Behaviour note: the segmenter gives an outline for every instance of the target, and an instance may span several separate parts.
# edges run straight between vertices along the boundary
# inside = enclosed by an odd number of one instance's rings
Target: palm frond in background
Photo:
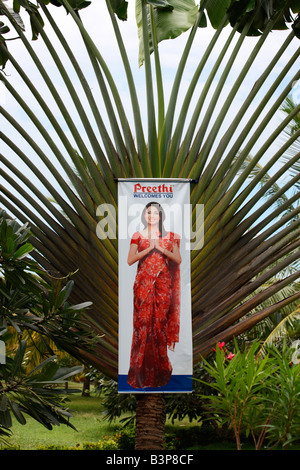
[[[172,34],[159,35],[167,26],[161,22],[163,16],[172,32],[182,19],[181,0],[137,2],[143,66],[144,88],[141,98],[135,63],[131,64],[118,18],[126,18],[127,4],[123,0],[105,1],[120,56],[109,63],[100,30],[95,34],[85,26],[85,10],[94,9],[86,2],[62,0],[63,24],[56,20],[55,1],[37,0],[38,8],[25,0],[14,2],[15,7],[26,6],[34,36],[38,41],[32,42],[19,19],[1,0],[0,13],[18,38],[17,47],[5,40],[7,29],[1,31],[0,56],[8,71],[0,74],[0,79],[9,96],[14,97],[1,107],[1,176],[4,182],[1,192],[1,204],[14,218],[30,224],[35,248],[34,257],[48,272],[64,274],[75,272],[74,301],[91,300],[94,306],[85,314],[99,339],[94,355],[80,350],[82,358],[110,377],[116,378],[118,350],[118,261],[117,238],[105,237],[105,228],[99,224],[98,206],[108,204],[111,228],[115,228],[118,177],[184,177],[198,180],[191,188],[191,201],[193,208],[193,229],[198,228],[197,207],[203,203],[205,212],[205,238],[193,252],[191,261],[194,355],[195,363],[212,349],[218,340],[226,341],[244,332],[265,318],[300,298],[298,291],[267,303],[299,278],[298,268],[281,277],[287,268],[299,260],[300,230],[298,195],[290,193],[300,179],[300,173],[290,174],[299,157],[297,153],[282,165],[281,160],[299,137],[299,129],[279,144],[278,139],[299,113],[299,104],[274,126],[273,119],[296,82],[300,79],[297,17],[299,2],[287,2],[285,11],[277,2],[265,2],[261,8],[252,9],[242,2],[222,2],[222,8],[216,8],[216,0],[203,1],[198,9],[191,0],[187,23],[178,32],[186,31],[186,40],[170,89],[165,90],[163,61],[158,49],[158,42]],[[261,49],[268,46],[269,32],[290,26],[263,67],[258,66]],[[197,61],[182,98],[181,91],[185,83],[184,72],[194,44],[197,48]],[[195,43],[210,21],[214,26],[206,46]],[[124,66],[123,78],[113,75],[116,59]],[[80,12],[80,6],[89,7]]]

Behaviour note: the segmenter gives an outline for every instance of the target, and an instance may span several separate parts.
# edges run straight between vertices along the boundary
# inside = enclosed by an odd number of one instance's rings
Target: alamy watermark
[[[4,341],[0,340],[0,364],[6,364],[6,349]]]
[[[300,340],[296,340],[295,342],[294,340],[291,347],[295,350],[294,351],[292,355],[292,363],[295,364],[299,364],[300,362]]]
[[[133,233],[143,228],[141,221],[141,215],[146,204],[139,202],[128,205],[128,200],[126,196],[120,196],[118,203],[118,234],[117,231],[117,217],[116,208],[111,204],[102,204],[97,207],[96,215],[99,220],[97,224],[96,231],[97,237],[102,240],[107,239],[116,239],[117,237],[122,240],[131,239]],[[165,203],[159,201],[164,213],[165,218],[164,222],[165,226],[170,228],[170,230],[179,234],[185,241],[185,249],[194,250],[198,250],[202,248],[204,244],[204,204],[197,204],[194,209],[191,204]]]

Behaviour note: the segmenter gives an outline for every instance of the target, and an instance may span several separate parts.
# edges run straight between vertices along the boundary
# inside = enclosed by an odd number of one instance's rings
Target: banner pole
[[[190,183],[198,183],[199,179],[178,178],[116,178],[118,177],[114,178],[114,181],[119,182],[134,182],[143,181],[153,182],[162,181],[171,182]]]

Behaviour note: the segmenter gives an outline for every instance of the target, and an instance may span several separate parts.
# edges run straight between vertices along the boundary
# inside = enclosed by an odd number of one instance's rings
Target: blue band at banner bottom
[[[153,387],[147,387],[139,389],[135,388],[131,386],[127,383],[127,375],[118,375],[118,393],[138,393],[142,392],[173,393],[192,393],[192,375],[175,375],[171,376],[170,380],[166,385],[159,387],[151,388]]]

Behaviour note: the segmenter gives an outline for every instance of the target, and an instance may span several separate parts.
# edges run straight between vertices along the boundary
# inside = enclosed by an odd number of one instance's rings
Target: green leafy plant
[[[208,397],[202,396],[202,398],[208,399],[210,411],[218,416],[221,427],[225,424],[230,424],[235,436],[237,448],[241,450],[241,433],[244,429],[245,417],[247,414],[251,413],[250,409],[261,406],[262,402],[259,392],[263,387],[272,370],[272,364],[268,363],[268,358],[265,358],[261,361],[255,361],[255,354],[258,348],[258,344],[243,352],[237,351],[232,358],[224,353],[224,344],[220,343],[216,350],[216,355],[215,362],[211,365],[206,361],[203,366],[210,374],[214,380],[209,384],[217,393]]]
[[[65,392],[64,389],[57,388],[57,385],[64,384],[66,379],[76,374],[83,369],[79,366],[67,369],[60,369],[56,361],[55,357],[48,358],[36,367],[28,374],[23,366],[23,363],[26,350],[26,342],[22,341],[13,358],[7,358],[6,365],[0,364],[0,437],[8,437],[8,431],[12,426],[12,415],[22,425],[26,424],[26,415],[35,419],[48,429],[50,430],[57,425],[64,424],[75,429],[69,420],[72,416],[65,406],[62,396]]]
[[[281,158],[299,136],[299,130],[282,143],[277,140],[299,111],[299,103],[285,118],[270,126],[276,113],[299,79],[299,48],[293,48],[299,37],[299,0],[257,2],[207,0],[199,2],[172,0],[142,0],[137,3],[140,56],[144,71],[144,93],[140,96],[121,25],[127,17],[128,2],[121,0],[106,0],[107,14],[119,52],[117,60],[123,70],[115,77],[102,49],[100,32],[93,37],[86,24],[84,13],[93,7],[93,2],[60,0],[14,1],[12,10],[0,0],[1,25],[0,58],[5,69],[0,75],[0,82],[18,107],[0,106],[0,112],[6,125],[0,132],[3,145],[0,174],[6,182],[0,196],[1,205],[23,223],[29,221],[34,238],[32,255],[44,269],[64,276],[76,271],[76,298],[79,304],[89,298],[94,304],[84,315],[100,338],[92,355],[82,347],[80,357],[116,381],[118,365],[118,248],[116,239],[104,236],[99,240],[97,207],[107,203],[117,212],[117,179],[125,177],[187,178],[197,182],[191,186],[192,228],[201,230],[197,225],[197,205],[205,206],[205,238],[191,254],[191,279],[194,363],[198,364],[218,341],[227,341],[243,333],[279,309],[299,299],[299,291],[265,307],[263,303],[299,278],[299,271],[282,277],[284,270],[299,258],[299,194],[290,194],[300,175],[290,177],[289,171],[298,156],[281,165]],[[166,90],[164,65],[159,50],[162,41],[179,35],[186,30],[186,40],[171,83]],[[256,65],[272,31],[287,29],[262,68]],[[32,38],[43,41],[50,63],[37,53],[24,27],[22,16],[29,14]],[[76,41],[68,35],[68,28],[60,27],[54,16],[60,6],[68,22],[77,29]],[[193,46],[198,50],[192,73],[186,81],[185,71]],[[37,73],[50,97],[49,101],[32,76],[33,70]],[[211,26],[207,45],[200,39],[205,26]],[[260,171],[250,181],[248,177],[257,162],[262,162]],[[84,48],[89,66],[77,51],[80,43]],[[264,196],[278,182],[278,190],[269,199]],[[283,194],[289,195],[283,205],[275,206]],[[65,94],[71,98],[73,113],[64,100]],[[240,171],[249,153],[253,153],[250,163]],[[9,40],[18,37],[16,53]],[[39,181],[39,188],[30,178],[31,171]],[[17,76],[23,86],[15,86],[12,77]],[[270,285],[265,283],[277,275],[279,279]],[[26,116],[26,125],[21,122],[19,112]],[[19,161],[29,172],[20,172]],[[271,172],[271,178],[264,184],[266,174]],[[117,86],[122,72],[122,87]],[[92,69],[92,79],[85,73]],[[187,15],[181,15],[183,4]],[[251,37],[251,48],[246,44]]]
[[[31,234],[28,226],[21,226],[15,221],[8,218],[5,212],[1,211],[0,216],[0,333],[1,343],[6,347],[0,362],[0,436],[3,440],[11,435],[12,415],[22,424],[26,424],[25,415],[29,415],[49,429],[55,425],[64,424],[72,426],[69,421],[71,415],[63,405],[61,394],[65,394],[65,390],[56,386],[64,384],[67,379],[81,371],[82,366],[60,367],[51,349],[49,339],[60,345],[64,344],[64,349],[76,355],[76,347],[88,347],[87,337],[84,332],[80,332],[84,325],[80,318],[81,311],[91,305],[89,302],[79,305],[71,305],[68,301],[73,285],[73,281],[67,281],[64,286],[61,279],[54,279],[49,277],[30,256],[33,247],[29,240]],[[48,358],[35,367],[28,367],[26,343],[22,336],[26,330],[41,337],[46,345]],[[14,332],[14,347],[8,350],[9,340],[13,333]]]
[[[300,365],[299,360],[293,360],[293,347],[289,348],[285,345],[280,353],[277,348],[270,348],[271,353],[275,359],[278,366],[271,378],[271,385],[268,389],[268,393],[266,398],[267,402],[265,408],[268,412],[269,416],[265,418],[266,426],[266,437],[269,448],[275,447],[281,444],[285,450],[289,445],[299,440],[300,426]]]
[[[87,442],[88,443],[83,443],[81,447],[81,450],[115,450],[119,449],[117,439],[116,437],[112,436],[108,437],[109,436],[106,437],[100,441],[95,443],[91,443]]]
[[[0,211],[0,218],[0,335],[5,334],[9,326],[19,334],[26,330],[30,330],[49,338],[58,343],[64,342],[66,351],[76,353],[76,348],[85,345],[88,349],[88,336],[84,331],[88,325],[80,317],[83,310],[91,306],[91,302],[86,302],[79,304],[68,303],[75,282],[68,278],[56,278],[46,273],[31,256],[33,246],[29,240],[31,236],[30,228],[26,225],[22,226],[12,219],[8,218],[5,211]]]
[[[204,383],[217,393],[200,396],[208,402],[209,413],[218,421],[220,426],[229,425],[234,434],[238,451],[242,449],[242,436],[252,436],[256,449],[261,449],[263,445],[267,445],[271,448],[279,444],[285,447],[298,438],[299,424],[299,404],[300,396],[299,389],[300,385],[299,364],[291,363],[291,352],[285,349],[280,352],[275,349],[269,349],[267,356],[258,355],[260,344],[256,341],[250,348],[242,351],[236,346],[235,353],[225,353],[224,343],[220,343],[216,350],[216,355],[213,363],[204,361],[203,367],[209,374],[212,380]]]

